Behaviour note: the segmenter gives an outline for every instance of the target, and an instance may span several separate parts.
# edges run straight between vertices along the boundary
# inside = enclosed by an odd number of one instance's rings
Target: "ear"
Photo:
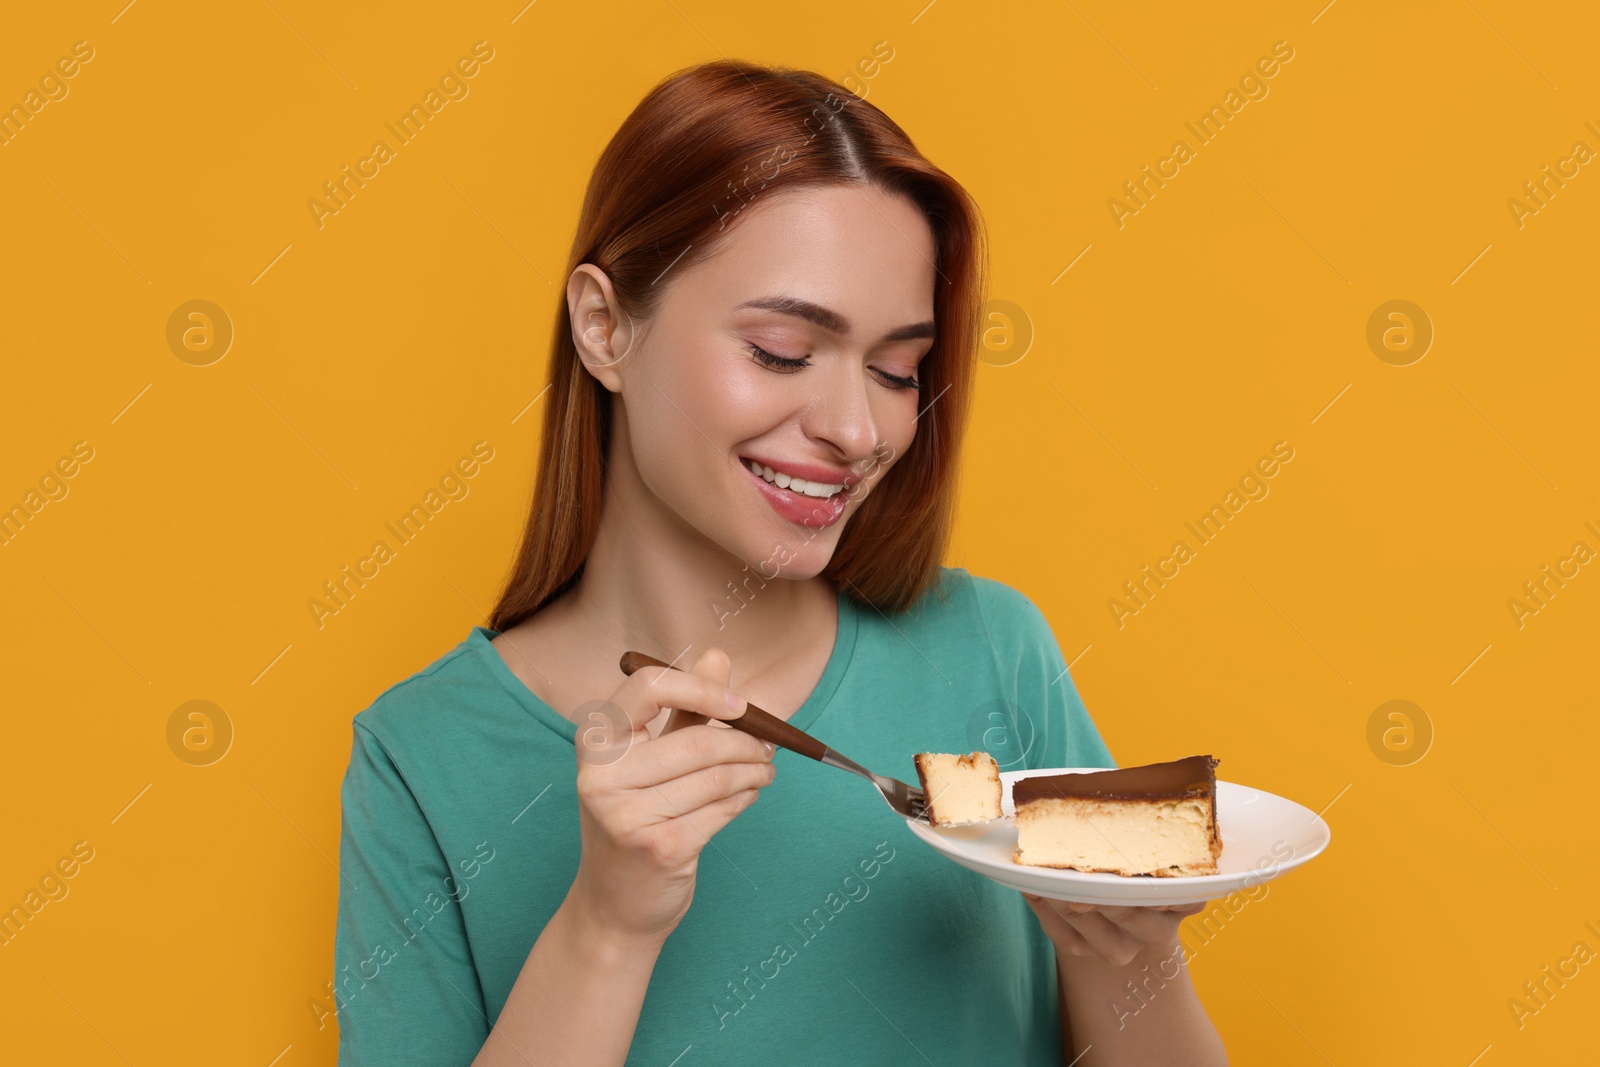
[[[567,298],[574,344],[585,367],[606,389],[614,393],[622,392],[622,377],[619,366],[636,339],[632,320],[618,303],[610,280],[602,270],[586,262],[574,270],[567,284]]]

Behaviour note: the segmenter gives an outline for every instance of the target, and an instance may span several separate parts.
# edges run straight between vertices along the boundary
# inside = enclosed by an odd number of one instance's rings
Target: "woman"
[[[816,74],[724,61],[679,71],[648,94],[607,146],[588,187],[554,335],[538,479],[521,550],[490,624],[356,717],[344,802],[335,986],[343,1064],[1064,1063],[1225,1063],[1225,1056],[1174,952],[1182,909],[1077,909],[1003,888],[922,848],[868,784],[724,726],[752,701],[870,767],[907,778],[915,751],[995,750],[1008,767],[1115,766],[1075,691],[1045,619],[1022,593],[940,563],[950,529],[958,445],[968,403],[982,269],[979,218],[967,195],[877,109]],[[622,676],[617,661],[630,648],[675,664]]]

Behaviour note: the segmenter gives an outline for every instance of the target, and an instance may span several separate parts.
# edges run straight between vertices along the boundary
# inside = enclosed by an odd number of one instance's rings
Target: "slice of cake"
[[[977,751],[966,755],[919,753],[914,758],[917,774],[928,801],[927,813],[930,825],[937,827],[966,825],[998,819],[1002,814],[1002,788],[997,761],[986,752]]]
[[[1222,847],[1216,816],[1216,759],[1205,754],[1169,762],[1095,772],[1032,776],[1012,782],[1012,796],[1019,844],[1013,858],[1018,864],[1135,876],[1170,877],[1215,874]]]

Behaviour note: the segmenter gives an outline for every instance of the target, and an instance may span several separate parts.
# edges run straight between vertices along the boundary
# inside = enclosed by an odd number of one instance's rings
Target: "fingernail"
[[[763,746],[769,758],[775,754],[775,746],[769,742],[763,742]]]
[[[730,691],[726,695],[727,702],[729,710],[735,712],[742,712],[746,705],[746,700]]]

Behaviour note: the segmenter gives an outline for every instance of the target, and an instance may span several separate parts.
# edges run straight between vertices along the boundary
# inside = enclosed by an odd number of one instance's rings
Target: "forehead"
[[[832,185],[792,188],[757,195],[741,210],[717,251],[678,279],[685,296],[704,306],[732,308],[750,298],[779,294],[798,297],[843,313],[858,334],[877,335],[896,326],[932,318],[936,251],[932,232],[922,212],[906,198],[865,185]]]

